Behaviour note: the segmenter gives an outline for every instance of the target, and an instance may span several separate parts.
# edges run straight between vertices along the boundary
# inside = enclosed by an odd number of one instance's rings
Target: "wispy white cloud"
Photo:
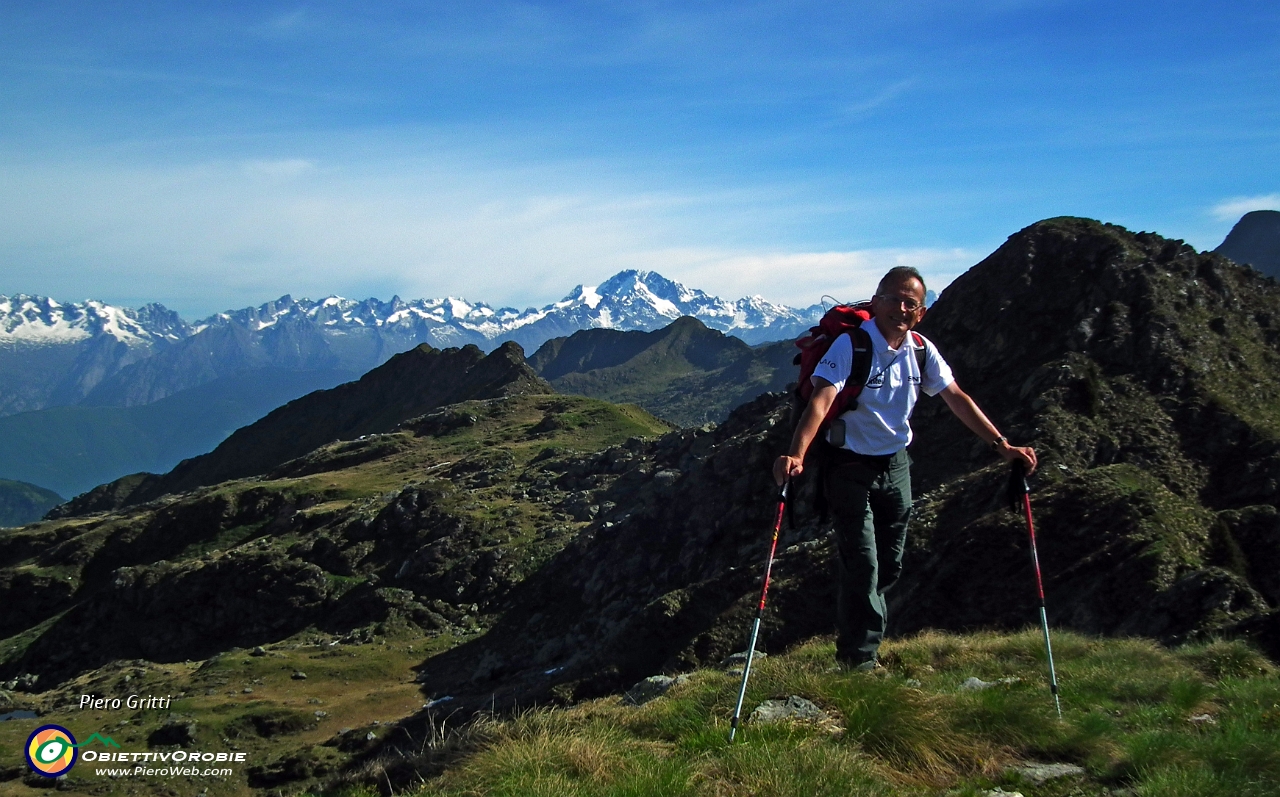
[[[16,64],[17,69],[27,73],[72,81],[82,84],[95,84],[115,90],[130,92],[142,86],[153,86],[197,92],[224,91],[244,98],[259,95],[308,99],[329,103],[340,102],[352,105],[367,102],[365,93],[336,90],[328,88],[320,89],[295,81],[284,79],[265,79],[238,77],[225,73],[214,73],[186,70],[182,68],[164,69],[146,69],[105,66],[81,66],[50,63],[42,56],[34,56]]]
[[[1210,212],[1213,216],[1222,221],[1234,221],[1248,212],[1256,210],[1275,210],[1280,209],[1280,192],[1271,194],[1248,197],[1237,197],[1224,200],[1213,207]]]
[[[309,20],[306,9],[299,9],[273,15],[256,27],[256,31],[281,35],[291,34],[306,26]]]
[[[770,208],[752,196],[680,194],[622,190],[569,172],[564,164],[518,170],[455,163],[451,157],[398,163],[322,165],[305,157],[164,167],[8,164],[12,182],[0,182],[0,205],[14,209],[0,219],[0,261],[7,263],[4,290],[43,293],[70,300],[93,297],[122,302],[145,288],[144,300],[159,300],[192,317],[273,298],[282,294],[427,297],[453,295],[498,304],[526,306],[559,299],[578,283],[597,283],[623,268],[648,269],[730,299],[759,294],[774,302],[809,306],[826,293],[845,300],[868,295],[885,269],[904,263],[920,267],[935,290],[980,258],[962,249],[872,249],[857,251],[790,251],[776,238],[766,249],[746,242],[727,248],[717,241],[746,239],[742,226],[770,226]]]
[[[690,250],[650,253],[651,262],[664,264],[650,267],[690,285],[729,298],[739,298],[745,295],[760,295],[769,300],[796,306],[807,306],[820,302],[824,295],[842,301],[855,301],[870,297],[880,279],[890,268],[906,265],[919,269],[931,290],[938,292],[986,254],[960,248],[878,248],[848,251],[806,252],[771,252]]]
[[[869,113],[887,105],[908,91],[915,84],[915,80],[900,80],[881,89],[868,98],[845,105],[839,109],[842,116],[849,119],[861,118]]]
[[[275,180],[284,180],[298,177],[315,169],[315,165],[309,160],[297,158],[273,160],[253,160],[245,161],[240,165],[244,172],[251,177]]]

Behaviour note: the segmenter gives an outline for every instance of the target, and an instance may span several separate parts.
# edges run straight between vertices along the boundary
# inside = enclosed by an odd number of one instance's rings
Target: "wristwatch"
[[[1008,437],[1002,435],[991,441],[991,445],[993,449],[1000,449],[1004,445],[1008,445]]]

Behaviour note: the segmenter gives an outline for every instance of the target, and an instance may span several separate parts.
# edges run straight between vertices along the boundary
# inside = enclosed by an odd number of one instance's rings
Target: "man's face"
[[[913,278],[907,278],[903,280],[881,285],[872,301],[875,321],[881,332],[888,340],[902,336],[919,323],[925,313],[924,303],[925,293],[924,288],[920,281]]]

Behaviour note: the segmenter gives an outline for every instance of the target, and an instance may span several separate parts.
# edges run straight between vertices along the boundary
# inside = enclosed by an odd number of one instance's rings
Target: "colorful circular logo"
[[[25,751],[26,760],[31,769],[42,776],[53,778],[66,774],[73,766],[77,757],[76,741],[73,735],[66,729],[56,725],[45,725],[36,729],[28,739]]]

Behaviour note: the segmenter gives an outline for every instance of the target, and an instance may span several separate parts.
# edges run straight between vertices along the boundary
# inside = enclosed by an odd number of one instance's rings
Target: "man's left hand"
[[[1016,460],[1021,461],[1026,469],[1027,475],[1030,475],[1035,472],[1037,465],[1037,459],[1036,454],[1033,448],[1028,447],[1005,446],[998,449],[1000,456],[1006,461],[1012,462]]]

